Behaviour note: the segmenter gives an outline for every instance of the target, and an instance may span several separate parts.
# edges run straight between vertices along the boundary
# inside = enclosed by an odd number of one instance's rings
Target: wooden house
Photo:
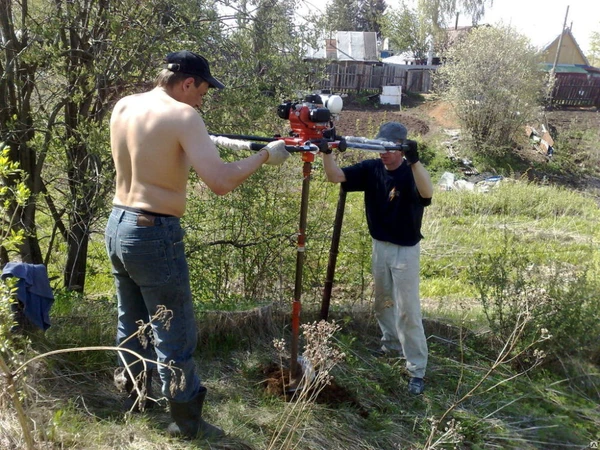
[[[570,29],[571,28],[565,28],[560,36],[559,34],[552,42],[542,49],[541,56],[543,62],[549,64],[555,64],[553,63],[568,65],[589,66],[589,63],[586,57],[581,50]]]
[[[580,48],[572,33],[570,28],[565,28],[561,34],[541,51],[540,56],[544,71],[554,74],[554,87],[551,99],[551,106],[570,107],[593,107],[600,108],[600,69],[591,67],[588,60]]]

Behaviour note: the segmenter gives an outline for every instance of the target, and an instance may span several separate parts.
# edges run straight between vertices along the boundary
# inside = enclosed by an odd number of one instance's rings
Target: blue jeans
[[[183,240],[184,232],[177,217],[156,217],[152,223],[137,220],[140,214],[113,207],[105,231],[105,242],[115,281],[118,305],[117,344],[136,352],[145,358],[172,365],[174,371],[158,364],[158,370],[162,383],[162,395],[176,402],[187,402],[196,396],[200,388],[200,380],[197,374],[193,357],[197,342],[197,333]],[[139,321],[146,323],[155,315],[160,304],[172,313],[170,322],[152,322],[151,339],[145,347],[137,336],[123,342],[139,330]],[[136,377],[144,367],[135,356],[127,352],[120,352]]]

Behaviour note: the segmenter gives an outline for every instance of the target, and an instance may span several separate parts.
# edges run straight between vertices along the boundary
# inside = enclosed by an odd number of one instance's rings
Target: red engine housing
[[[322,114],[322,111],[329,111],[321,108],[311,108],[305,105],[298,105],[290,109],[290,113],[288,117],[291,129],[291,138],[302,144],[307,141],[314,140],[319,140],[323,138],[323,132],[332,128],[332,123],[328,120],[321,122],[314,122],[314,117],[311,119],[311,112],[314,116],[316,112]]]

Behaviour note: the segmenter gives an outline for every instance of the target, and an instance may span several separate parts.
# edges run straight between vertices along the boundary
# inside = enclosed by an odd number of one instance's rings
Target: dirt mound
[[[347,389],[337,384],[335,380],[331,379],[328,383],[316,392],[311,392],[303,394],[299,391],[292,392],[288,390],[288,384],[290,373],[287,368],[283,368],[277,364],[271,363],[262,369],[263,377],[262,384],[267,394],[283,398],[287,401],[296,401],[298,397],[304,395],[308,398],[314,398],[317,403],[325,404],[333,407],[345,405],[349,405],[356,409],[362,417],[368,417],[369,413]]]
[[[410,114],[404,113],[397,107],[392,108],[384,107],[375,109],[371,107],[366,107],[363,109],[353,108],[349,109],[345,109],[341,112],[339,120],[335,124],[337,133],[344,136],[360,136],[374,139],[381,124],[390,121],[396,121],[404,124],[409,129],[409,137],[413,135],[426,135],[430,130],[428,123]]]
[[[423,104],[423,109],[427,116],[433,120],[438,125],[443,128],[452,129],[461,128],[451,106],[445,102],[431,102]]]

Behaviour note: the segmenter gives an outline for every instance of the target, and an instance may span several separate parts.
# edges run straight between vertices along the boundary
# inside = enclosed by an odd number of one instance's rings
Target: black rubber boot
[[[205,387],[201,387],[199,393],[191,401],[184,403],[180,403],[169,401],[171,416],[174,422],[169,425],[167,432],[174,436],[180,436],[187,439],[192,439],[199,438],[211,440],[218,439],[225,435],[224,431],[217,427],[210,424],[202,419],[202,412],[204,400],[206,396],[207,390]]]
[[[152,377],[155,369],[150,369],[137,375],[137,390],[133,381],[127,372],[124,368],[120,368],[115,371],[115,384],[119,390],[126,392],[128,395],[123,402],[123,409],[126,411],[138,412],[153,408],[156,402],[153,398],[152,385]],[[140,401],[138,390],[143,395]]]

